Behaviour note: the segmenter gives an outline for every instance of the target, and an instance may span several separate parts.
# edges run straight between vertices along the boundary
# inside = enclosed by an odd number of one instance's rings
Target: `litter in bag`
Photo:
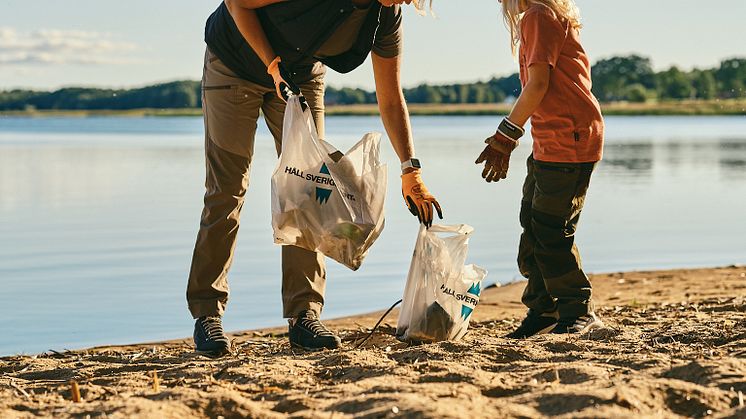
[[[446,340],[459,340],[466,334],[471,316],[479,301],[483,281],[487,274],[487,270],[475,265],[465,265],[468,249],[468,240],[474,229],[467,225],[446,226],[442,225],[433,225],[430,229],[420,228],[410,268],[398,321],[396,335],[400,340],[410,342],[434,342]]]
[[[381,133],[368,133],[345,154],[319,138],[310,111],[302,111],[298,96],[290,96],[284,118],[281,156],[272,178],[272,222],[275,243],[282,245],[292,245],[319,252],[354,270],[360,267],[370,247],[382,232],[384,225],[384,208],[387,179],[386,167],[380,161],[380,147]]]

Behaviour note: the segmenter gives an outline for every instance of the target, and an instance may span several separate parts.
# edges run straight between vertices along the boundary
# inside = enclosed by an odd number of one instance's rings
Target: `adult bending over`
[[[412,0],[225,0],[208,19],[205,32],[206,49],[202,85],[205,130],[206,171],[206,192],[200,226],[192,261],[187,290],[188,306],[195,320],[194,339],[197,351],[214,357],[229,353],[230,343],[223,330],[221,321],[229,296],[227,276],[233,257],[240,216],[248,183],[258,117],[261,109],[274,139],[277,152],[281,150],[282,128],[288,90],[303,94],[312,113],[320,138],[324,137],[324,75],[327,67],[344,74],[358,67],[371,55],[379,107],[383,123],[392,145],[402,164],[402,192],[409,209],[424,225],[432,225],[434,208],[442,218],[440,207],[421,179],[419,162],[415,157],[409,116],[400,83],[402,36],[401,4]],[[289,318],[289,338],[292,345],[308,349],[337,348],[341,340],[318,321],[324,302],[326,275],[323,255],[299,247],[282,246],[282,296],[284,317]]]

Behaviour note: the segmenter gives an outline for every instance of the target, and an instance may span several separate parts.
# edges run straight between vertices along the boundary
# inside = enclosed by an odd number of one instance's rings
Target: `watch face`
[[[419,159],[413,158],[411,160],[412,167],[417,168],[421,168],[421,165]]]

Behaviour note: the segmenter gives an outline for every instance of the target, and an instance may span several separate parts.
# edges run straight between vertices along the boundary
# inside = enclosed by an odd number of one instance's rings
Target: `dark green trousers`
[[[520,214],[520,221],[523,228],[519,248],[518,263],[521,274],[529,280],[522,297],[522,302],[531,309],[540,313],[559,311],[560,318],[571,318],[588,314],[592,309],[592,295],[591,284],[582,269],[581,259],[574,239],[577,226],[595,163],[552,163],[536,161],[530,156],[527,161],[528,171],[523,188],[523,195]]]

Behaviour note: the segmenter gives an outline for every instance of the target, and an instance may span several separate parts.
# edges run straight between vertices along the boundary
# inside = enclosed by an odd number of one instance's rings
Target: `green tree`
[[[734,58],[723,61],[717,69],[694,70],[686,74],[675,67],[657,74],[653,71],[649,58],[633,55],[624,57],[612,57],[598,62],[591,70],[594,80],[593,91],[601,101],[625,100],[640,102],[657,97],[672,99],[728,97],[746,97],[746,58]],[[201,87],[199,81],[178,81],[133,89],[66,88],[51,92],[20,90],[0,91],[0,110],[99,109],[123,110],[141,108],[192,108],[201,106]],[[522,90],[518,73],[505,77],[493,78],[486,82],[439,85],[423,84],[414,88],[404,90],[405,97],[412,103],[490,103],[499,102],[510,96],[517,97]],[[377,101],[375,92],[362,89],[328,87],[325,100],[329,104],[371,104]]]
[[[445,103],[450,104],[458,103],[459,99],[459,93],[457,89],[457,85],[446,85],[444,86],[435,86],[435,89],[438,91],[441,98],[441,103]]]
[[[406,89],[404,92],[405,96],[410,103],[442,103],[443,98],[439,90],[435,87],[423,84],[411,89]]]
[[[716,79],[712,70],[694,70],[689,74],[696,98],[703,99],[712,99],[716,97],[718,93],[718,88]]]
[[[723,61],[714,74],[719,85],[721,96],[729,98],[746,97],[746,59],[742,58],[734,58]]]
[[[507,97],[518,97],[522,90],[520,79],[518,73],[515,73],[507,77],[493,78],[487,83],[493,91],[502,93],[498,96],[499,100],[503,100]]]
[[[325,100],[326,105],[340,105],[363,104],[376,103],[375,92],[369,92],[365,90],[357,88],[347,88],[347,87],[339,89],[333,87],[329,87],[326,89]]]
[[[461,103],[469,103],[470,101],[471,86],[467,84],[462,84],[457,86],[458,94],[458,102]]]
[[[600,101],[611,101],[624,99],[627,87],[632,84],[639,84],[648,89],[656,89],[656,80],[650,59],[635,55],[625,57],[619,56],[601,60],[592,67],[593,88],[593,92]]]
[[[660,96],[661,98],[670,99],[687,99],[691,97],[694,91],[692,84],[687,76],[675,66],[658,74],[658,80]]]
[[[624,96],[625,100],[632,102],[638,103],[642,103],[646,102],[649,98],[650,94],[648,90],[642,84],[636,83],[627,87]]]

